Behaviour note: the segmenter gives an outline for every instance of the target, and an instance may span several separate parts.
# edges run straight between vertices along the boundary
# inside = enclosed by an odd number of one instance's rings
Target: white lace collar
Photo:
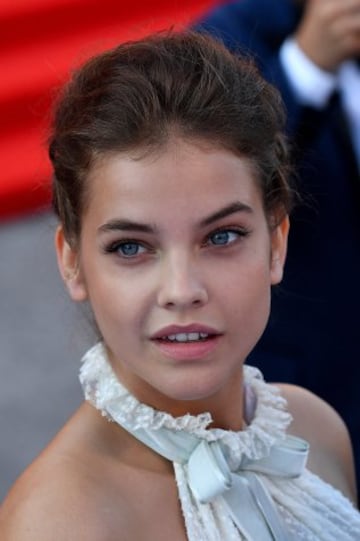
[[[80,379],[87,399],[110,420],[118,423],[141,441],[172,462],[187,534],[189,541],[287,541],[301,539],[312,541],[336,541],[340,538],[349,541],[358,540],[359,516],[348,501],[336,491],[308,472],[305,468],[308,446],[303,440],[286,435],[286,429],[291,420],[286,405],[277,388],[265,383],[259,371],[251,367],[244,366],[245,394],[245,408],[248,425],[243,431],[235,432],[209,428],[212,418],[208,412],[197,416],[187,415],[176,418],[140,403],[117,379],[108,360],[105,348],[100,342],[84,356],[80,374]],[[246,402],[252,403],[249,409]]]
[[[219,440],[227,447],[233,461],[237,462],[242,455],[254,460],[267,456],[273,444],[286,437],[286,429],[291,421],[291,416],[286,410],[287,403],[280,393],[277,387],[265,383],[259,370],[249,366],[244,366],[245,387],[255,394],[256,400],[253,416],[248,425],[244,430],[237,432],[208,428],[212,421],[210,413],[205,413],[195,416],[189,414],[175,418],[166,412],[158,411],[140,402],[120,383],[112,369],[107,357],[106,350],[102,343],[98,343],[84,355],[80,372],[80,381],[84,390],[85,398],[105,416],[111,420],[123,424],[130,424],[134,429],[143,428],[155,430],[162,428],[167,428],[174,431],[185,431],[209,442]],[[111,416],[108,410],[111,404]]]

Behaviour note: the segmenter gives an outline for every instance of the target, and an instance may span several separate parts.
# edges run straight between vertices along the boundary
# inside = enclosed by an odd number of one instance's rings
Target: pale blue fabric
[[[304,440],[290,436],[272,447],[268,456],[258,460],[243,459],[237,471],[231,471],[227,458],[226,448],[220,441],[208,442],[184,431],[174,431],[164,428],[154,430],[142,428],[134,429],[130,423],[120,421],[121,426],[143,443],[172,462],[178,462],[186,467],[188,484],[194,497],[201,503],[209,503],[216,498],[222,498],[236,526],[248,541],[287,541],[288,537],[285,524],[280,517],[271,497],[258,474],[281,477],[289,479],[300,476],[305,467],[309,446]],[[111,408],[109,404],[107,412],[111,415]]]

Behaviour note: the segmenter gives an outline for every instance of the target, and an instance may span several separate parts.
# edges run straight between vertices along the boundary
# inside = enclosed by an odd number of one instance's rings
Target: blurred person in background
[[[292,215],[288,257],[282,286],[273,292],[273,309],[271,321],[260,342],[248,360],[260,368],[268,379],[297,383],[310,389],[329,401],[341,414],[349,427],[355,450],[358,480],[360,471],[360,395],[359,391],[360,369],[359,313],[360,299],[360,79],[360,0],[243,0],[225,4],[206,14],[197,27],[221,38],[230,49],[246,51],[254,56],[264,76],[280,89],[288,114],[287,133],[292,147],[297,176],[297,185],[302,201]]]

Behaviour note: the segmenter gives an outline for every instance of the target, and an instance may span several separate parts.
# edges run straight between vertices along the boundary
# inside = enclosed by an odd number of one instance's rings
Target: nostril
[[[187,307],[199,307],[206,303],[208,298],[207,289],[204,284],[201,284],[183,276],[177,276],[176,280],[172,274],[169,280],[169,278],[159,286],[157,301],[160,306],[170,309],[178,308],[183,309]]]

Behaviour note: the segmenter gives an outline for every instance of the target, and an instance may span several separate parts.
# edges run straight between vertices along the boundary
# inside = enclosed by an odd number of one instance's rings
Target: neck
[[[147,405],[159,411],[163,411],[168,413],[175,417],[180,417],[189,414],[195,416],[208,412],[213,420],[209,428],[220,428],[226,430],[238,431],[244,429],[243,412],[243,401],[244,397],[243,386],[243,370],[242,366],[229,382],[211,395],[203,399],[189,400],[181,400],[175,399],[160,393],[150,386],[144,387],[143,382],[140,389],[135,385],[129,385],[125,378],[119,377],[124,386],[142,403]]]

